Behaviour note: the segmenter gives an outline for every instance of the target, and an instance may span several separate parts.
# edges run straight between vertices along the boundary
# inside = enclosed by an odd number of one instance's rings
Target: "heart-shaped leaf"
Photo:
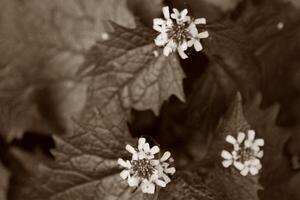
[[[172,95],[176,95],[180,100],[184,101],[184,96],[182,86],[182,81],[184,75],[176,56],[165,57],[164,55],[157,51],[153,42],[153,34],[144,27],[140,26],[135,29],[130,29],[114,24],[115,31],[110,33],[111,37],[109,41],[99,42],[91,49],[87,58],[87,64],[82,67],[82,72],[84,77],[94,78],[97,82],[99,88],[97,96],[101,97],[97,100],[104,110],[112,99],[119,99],[122,103],[125,112],[132,108],[139,110],[145,110],[150,109],[158,116],[162,103]]]

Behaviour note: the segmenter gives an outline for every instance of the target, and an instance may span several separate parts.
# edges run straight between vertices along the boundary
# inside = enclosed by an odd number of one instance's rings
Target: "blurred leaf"
[[[61,2],[60,0],[47,0],[43,1],[33,0],[28,1],[4,0],[1,3],[1,15],[3,20],[1,23],[1,54],[3,50],[10,55],[15,51],[23,49],[38,47],[45,50],[53,48],[53,50],[71,50],[78,51],[90,48],[97,40],[101,39],[101,34],[111,30],[108,19],[124,26],[134,27],[134,19],[127,7],[127,0],[69,0]],[[12,48],[11,44],[15,44],[14,48]],[[10,47],[8,50],[6,47]]]
[[[56,147],[52,152],[55,158],[55,163],[41,163],[32,167],[27,167],[32,176],[18,176],[13,183],[9,197],[12,200],[24,199],[37,200],[46,200],[50,199],[63,200],[70,199],[83,200],[91,200],[98,199],[105,200],[118,199],[127,200],[142,199],[142,194],[140,190],[134,192],[128,187],[127,182],[121,179],[119,173],[121,171],[117,163],[117,159],[121,157],[126,158],[130,156],[125,149],[125,145],[133,142],[127,128],[126,119],[118,101],[110,101],[108,109],[109,115],[104,116],[101,112],[102,107],[100,102],[96,100],[100,98],[98,95],[99,90],[97,80],[90,82],[88,90],[87,104],[80,117],[73,119],[73,131],[66,135],[54,137]]]
[[[7,194],[8,186],[10,175],[9,171],[3,166],[1,162],[0,163],[0,200],[6,200],[7,198]]]
[[[153,19],[156,18],[160,17],[162,13],[163,1],[164,0],[143,0],[142,2],[139,0],[128,0],[128,6],[129,8],[139,20],[149,27],[153,28],[152,27],[153,23]]]
[[[84,103],[84,86],[75,84],[79,81],[74,78],[78,68],[84,61],[84,54],[97,40],[101,39],[103,34],[111,30],[111,26],[107,20],[112,20],[125,26],[135,27],[134,18],[127,8],[127,0],[67,0],[62,2],[58,0],[47,0],[43,1],[31,0],[27,1],[3,0],[0,4],[0,51],[1,55],[0,62],[0,121],[1,127],[0,132],[8,140],[21,137],[24,131],[32,130],[39,132],[48,133],[52,131],[61,131],[68,128],[61,125],[60,121],[69,120],[69,116],[79,112]],[[48,112],[52,109],[56,112]],[[73,102],[76,97],[80,98]],[[73,107],[75,102],[77,107]]]
[[[163,102],[169,99],[170,95],[176,95],[180,100],[184,101],[184,97],[182,85],[182,80],[185,76],[175,55],[165,57],[160,50],[158,56],[154,56],[155,46],[153,43],[153,36],[148,30],[141,26],[135,29],[130,29],[114,24],[115,31],[110,33],[111,39],[105,42],[98,42],[91,50],[87,58],[87,64],[82,67],[82,72],[84,77],[89,77],[97,81],[99,89],[97,96],[100,96],[97,100],[104,110],[112,99],[119,99],[122,103],[124,110],[127,111],[131,108],[138,110],[145,110],[149,109],[153,110],[156,115],[158,115]]]
[[[293,3],[293,5],[297,6],[295,7],[300,7],[300,1],[298,0],[286,0],[292,3]]]
[[[218,7],[223,11],[230,11],[234,9],[240,1],[243,1],[241,0],[205,0],[203,1],[207,1],[207,2],[212,4]]]

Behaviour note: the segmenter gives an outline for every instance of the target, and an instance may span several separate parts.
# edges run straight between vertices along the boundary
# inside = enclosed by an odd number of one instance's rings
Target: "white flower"
[[[227,142],[233,145],[233,149],[231,153],[225,150],[221,151],[221,155],[224,159],[221,164],[226,168],[232,165],[240,171],[241,175],[245,176],[249,173],[252,175],[256,175],[262,167],[260,160],[263,156],[263,152],[260,147],[264,146],[264,139],[255,139],[255,130],[248,130],[246,138],[246,133],[240,132],[238,134],[237,139],[230,135],[227,136],[226,139]]]
[[[188,11],[189,10],[185,9],[180,12],[175,8],[173,8],[173,13],[171,14],[171,18],[175,19],[177,24],[181,24],[187,22],[189,22],[191,20],[190,16],[187,16]]]
[[[206,24],[206,18],[191,19],[191,17],[187,15],[188,11],[187,8],[180,12],[175,8],[173,9],[173,13],[170,14],[169,7],[163,7],[163,14],[165,19],[157,18],[153,19],[153,29],[161,33],[156,37],[154,41],[156,45],[164,47],[164,51],[163,52],[165,56],[169,56],[173,52],[177,51],[182,59],[188,58],[185,52],[188,48],[194,46],[196,51],[201,51],[203,48],[200,42],[200,39],[207,38],[209,35],[207,31],[203,31],[199,33],[197,25],[202,25],[202,26]]]
[[[139,147],[135,148],[130,145],[126,145],[126,150],[130,152],[132,156],[131,160],[124,160],[120,158],[118,159],[118,163],[121,167],[126,168],[120,173],[121,179],[127,180],[129,187],[140,187],[143,193],[149,193],[153,194],[155,191],[155,186],[165,187],[171,181],[168,175],[172,175],[176,172],[174,167],[168,167],[171,165],[167,162],[170,160],[171,153],[167,152],[166,151],[160,159],[157,155],[160,150],[158,146],[153,146],[151,149],[149,143],[147,143],[145,138],[140,138],[138,141],[138,146]]]

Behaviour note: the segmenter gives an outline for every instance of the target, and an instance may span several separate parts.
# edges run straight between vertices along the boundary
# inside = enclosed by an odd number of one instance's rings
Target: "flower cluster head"
[[[131,160],[124,160],[120,158],[118,160],[118,164],[125,168],[120,174],[121,178],[127,180],[129,187],[141,187],[142,193],[148,193],[153,194],[155,191],[155,185],[162,187],[166,187],[167,184],[171,181],[169,175],[173,175],[175,172],[175,167],[170,167],[170,163],[172,160],[170,152],[165,152],[161,158],[159,158],[158,154],[160,150],[158,146],[153,146],[151,149],[149,143],[147,143],[145,138],[139,138],[138,142],[138,146],[139,147],[135,148],[130,145],[126,145],[126,150],[132,154]]]
[[[259,149],[264,145],[264,139],[255,139],[255,130],[248,130],[247,135],[245,133],[241,132],[238,133],[237,139],[230,135],[227,136],[226,139],[227,142],[233,145],[233,149],[231,153],[225,150],[221,151],[221,155],[224,159],[222,165],[226,168],[232,165],[239,170],[241,175],[245,176],[249,173],[252,175],[257,175],[259,171],[262,167],[260,159],[263,157],[263,150]]]
[[[163,53],[166,57],[171,53],[177,50],[181,58],[184,59],[188,58],[185,52],[188,48],[193,46],[197,52],[202,50],[203,48],[200,42],[200,39],[207,38],[209,35],[207,31],[203,31],[199,32],[197,26],[203,25],[202,26],[206,24],[206,18],[201,18],[193,19],[187,15],[188,12],[186,8],[180,12],[175,8],[173,9],[173,13],[169,13],[169,7],[163,7],[163,14],[165,19],[157,18],[153,19],[153,28],[160,33],[155,40],[155,45],[164,47]]]

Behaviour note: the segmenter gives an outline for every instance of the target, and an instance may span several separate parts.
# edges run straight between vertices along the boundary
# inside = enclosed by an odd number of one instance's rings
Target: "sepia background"
[[[234,200],[300,200],[300,9],[300,0],[124,0],[0,0],[0,200],[127,200],[152,199],[169,200],[173,199]],[[162,74],[154,89],[148,86],[143,97],[136,101],[132,96],[111,95],[112,91],[123,91],[123,87],[128,87],[131,94],[139,93],[136,87],[146,79],[135,71],[148,64],[145,60],[153,58],[139,56],[139,47],[146,45],[142,38],[151,35],[153,18],[161,17],[161,9],[163,5],[182,9],[187,8],[193,17],[206,17],[212,40],[204,41],[204,53],[190,52],[188,60],[180,60],[174,55],[170,58],[172,65],[167,69],[177,75]],[[153,196],[144,195],[127,187],[119,177],[119,169],[115,161],[125,155],[125,144],[132,143],[142,135],[161,145],[162,149],[171,151],[176,163],[177,174],[169,188],[163,189]],[[223,147],[217,140],[224,126],[233,132],[239,130],[241,122],[255,129],[266,142],[266,153],[261,176],[244,179],[236,174],[225,176],[224,169],[217,168],[219,152]],[[139,36],[124,28],[135,28],[141,25],[147,30]],[[162,66],[168,65],[159,57]],[[164,87],[171,84],[169,93]],[[127,79],[133,82],[128,85]],[[140,39],[135,43],[134,38]]]

